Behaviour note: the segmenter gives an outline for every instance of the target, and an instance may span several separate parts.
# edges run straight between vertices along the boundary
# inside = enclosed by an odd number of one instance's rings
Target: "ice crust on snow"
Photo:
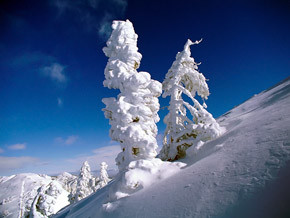
[[[106,119],[108,118],[111,126],[110,133],[112,140],[119,142],[121,146],[121,151],[117,157],[116,162],[120,171],[124,171],[131,161],[142,159],[153,159],[157,154],[156,150],[158,146],[156,140],[157,128],[155,123],[159,121],[159,117],[157,113],[159,109],[158,97],[161,93],[161,85],[158,81],[152,80],[150,74],[146,72],[137,72],[142,56],[138,51],[137,44],[137,35],[134,30],[132,23],[129,20],[125,21],[113,21],[112,27],[113,31],[107,43],[107,47],[102,50],[109,59],[105,69],[105,77],[104,86],[110,88],[119,89],[120,93],[117,98],[105,98],[101,101],[107,106],[104,110]]]
[[[193,146],[197,151],[204,142],[214,139],[221,135],[226,129],[221,128],[214,118],[206,109],[206,104],[201,105],[194,97],[198,94],[202,99],[207,99],[209,95],[209,90],[204,75],[198,71],[198,65],[191,56],[190,45],[199,44],[202,40],[194,42],[188,39],[182,52],[178,52],[176,59],[169,70],[163,83],[163,88],[164,92],[162,96],[165,97],[170,96],[169,112],[164,119],[166,126],[163,142],[163,146],[160,152],[159,157],[164,160],[168,160],[173,161],[185,157],[188,148]],[[186,95],[191,100],[193,105],[183,100],[182,94]],[[192,115],[192,119],[188,118],[188,114]]]

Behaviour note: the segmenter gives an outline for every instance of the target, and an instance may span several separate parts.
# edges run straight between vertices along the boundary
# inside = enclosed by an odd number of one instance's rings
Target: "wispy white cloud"
[[[79,138],[80,137],[76,135],[73,135],[69,136],[67,138],[59,137],[55,138],[55,142],[59,143],[60,144],[67,145],[71,145],[75,143]]]
[[[30,156],[14,157],[10,157],[0,156],[0,173],[6,172],[12,170],[23,168],[28,166],[29,165],[33,164],[39,161],[37,158],[29,157]]]
[[[0,153],[4,153],[4,149],[0,148]]]
[[[63,103],[63,101],[59,96],[57,99],[57,103],[59,107],[62,107]]]
[[[10,175],[12,174],[29,172],[51,174],[56,175],[65,171],[68,172],[77,172],[81,168],[83,161],[88,161],[90,165],[92,170],[99,170],[101,162],[105,162],[109,165],[108,170],[111,170],[115,172],[117,171],[117,167],[115,163],[115,159],[121,150],[120,145],[109,145],[92,150],[89,154],[85,154],[81,155],[71,158],[54,160],[52,159],[43,159],[26,156],[18,157],[10,157],[0,156],[0,175]]]
[[[65,141],[65,144],[68,145],[74,144],[78,139],[79,137],[75,135],[71,135],[73,136],[69,136]]]
[[[105,13],[105,14],[101,21],[99,26],[98,31],[99,36],[100,36],[105,39],[109,38],[110,34],[111,34],[112,30],[111,26],[113,18],[112,14],[108,13]]]
[[[49,66],[46,66],[41,69],[41,72],[45,75],[52,79],[52,80],[57,82],[60,83],[65,83],[67,82],[67,78],[64,72],[65,67],[62,65],[58,63],[54,63]]]
[[[103,38],[103,39],[107,39],[110,35],[112,30],[111,27],[112,21],[120,16],[124,16],[123,15],[125,12],[128,4],[127,0],[111,0],[111,2],[114,7],[111,8],[111,10],[107,10],[102,18],[99,26],[98,29],[99,36]]]
[[[111,26],[112,20],[117,19],[122,19],[125,13],[128,4],[127,0],[73,0],[75,1],[67,0],[51,0],[52,4],[56,7],[58,12],[58,16],[66,15],[66,12],[74,13],[79,22],[84,23],[85,28],[90,31],[98,31],[99,36],[104,39],[107,39],[111,32]]]
[[[56,61],[55,57],[49,55],[38,51],[34,51],[32,52],[27,52],[25,53],[15,57],[11,60],[10,61],[10,65],[14,66],[12,67],[22,68],[27,66],[30,68],[37,68],[39,64],[40,65],[44,64],[46,65],[52,62],[54,62]]]
[[[13,150],[22,150],[26,149],[26,143],[17,143],[19,144],[15,144],[8,146],[8,149]]]
[[[84,161],[88,161],[90,164],[92,168],[98,169],[101,162],[105,162],[109,165],[109,169],[116,169],[115,157],[116,158],[118,154],[119,152],[120,154],[121,149],[119,145],[109,145],[111,146],[106,146],[98,148],[92,151],[93,154],[91,155],[85,155],[79,156],[75,158],[67,159],[67,163],[68,162],[77,166],[81,166]]]

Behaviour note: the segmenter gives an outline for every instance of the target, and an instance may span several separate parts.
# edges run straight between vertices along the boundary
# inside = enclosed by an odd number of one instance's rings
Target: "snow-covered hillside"
[[[47,196],[43,197],[42,201],[36,201],[35,205],[39,208],[39,203],[45,206],[42,211],[50,212],[55,213],[63,207],[69,204],[68,199],[69,192],[65,190],[66,186],[71,189],[71,179],[75,177],[67,173],[65,173],[55,178],[45,175],[40,175],[32,173],[26,173],[24,174],[13,175],[8,177],[0,177],[0,217],[19,218],[26,217],[29,215],[32,204],[35,200],[36,196],[39,195],[39,189],[41,188]],[[57,194],[54,194],[55,190],[57,190]],[[60,178],[60,181],[56,180]]]
[[[274,87],[255,96],[227,113],[218,119],[219,124],[228,130],[221,137],[206,143],[199,150],[189,148],[187,152],[188,156],[180,161],[188,164],[168,178],[163,179],[158,177],[151,185],[137,191],[126,197],[121,198],[113,202],[109,202],[108,196],[114,186],[122,177],[118,177],[104,188],[75,204],[60,211],[55,217],[152,217],[256,217],[290,217],[289,203],[290,199],[290,118],[290,77]],[[107,207],[108,203],[112,203],[113,207]]]
[[[48,185],[52,181],[51,177],[44,175],[39,175],[31,173],[22,174],[14,175],[7,177],[0,177],[0,209],[1,213],[0,217],[23,217],[29,213],[30,207],[37,193],[38,188],[44,185]]]

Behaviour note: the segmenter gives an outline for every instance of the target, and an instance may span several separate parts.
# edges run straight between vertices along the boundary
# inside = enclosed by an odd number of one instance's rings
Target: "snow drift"
[[[290,180],[290,100],[290,77],[277,85],[253,97],[217,119],[221,127],[226,127],[227,132],[217,139],[207,142],[198,150],[188,148],[188,157],[180,160],[188,165],[182,169],[177,171],[169,177],[157,181],[153,185],[149,185],[126,197],[119,199],[110,210],[105,210],[103,205],[107,203],[109,191],[118,178],[102,189],[79,202],[59,212],[55,217],[191,217],[290,217],[290,209],[286,206],[290,199],[290,192],[289,188]]]

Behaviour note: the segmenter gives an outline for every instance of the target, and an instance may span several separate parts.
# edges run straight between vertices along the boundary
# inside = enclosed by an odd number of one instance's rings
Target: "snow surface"
[[[137,191],[112,202],[108,202],[108,195],[110,191],[122,176],[118,176],[104,188],[77,203],[66,208],[59,212],[55,217],[171,217],[290,217],[289,203],[290,199],[290,112],[290,77],[276,86],[253,97],[222,116],[218,120],[219,124],[227,129],[227,132],[217,139],[207,142],[198,149],[188,149],[187,158],[180,160],[188,165],[163,178],[159,177],[150,173],[146,174],[152,181]],[[172,168],[168,166],[159,173],[165,173]]]
[[[10,217],[8,218],[17,217],[24,217],[24,215],[28,215],[30,207],[37,193],[38,188],[44,185],[48,185],[52,181],[51,177],[44,175],[39,175],[31,173],[27,173],[23,174],[20,174],[7,177],[0,177],[0,217]]]
[[[37,207],[41,209],[44,213],[51,214],[55,213],[65,206],[69,204],[68,199],[69,192],[73,191],[75,192],[76,187],[76,183],[77,177],[66,172],[54,178],[43,174],[41,175],[36,174],[32,173],[26,173],[4,177],[0,177],[0,217],[7,217],[12,218],[17,217],[19,218],[31,216],[36,217],[43,217],[43,215],[39,213],[39,211],[35,209]],[[30,213],[31,208],[34,204],[34,213]],[[41,198],[38,197],[41,195]]]

